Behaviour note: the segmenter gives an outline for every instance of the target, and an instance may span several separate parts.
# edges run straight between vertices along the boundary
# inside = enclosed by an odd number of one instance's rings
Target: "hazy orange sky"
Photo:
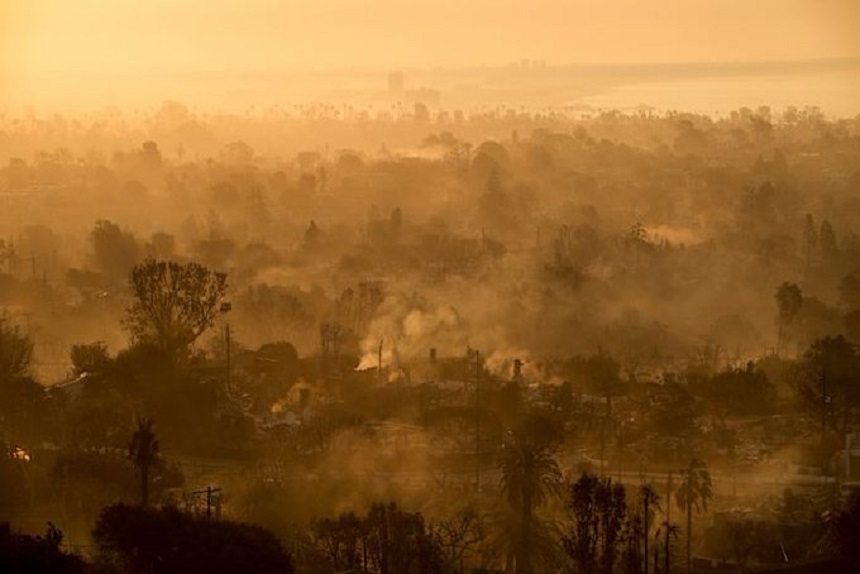
[[[499,64],[524,58],[542,58],[552,63],[796,59],[860,55],[860,3],[856,0],[533,0],[241,0],[0,0],[6,4],[3,12],[5,65],[47,72],[74,69],[85,71],[120,68],[246,68],[275,67],[306,68],[359,66]]]
[[[57,89],[62,86],[129,73],[142,80],[149,74],[200,71],[314,70],[359,67],[460,66],[505,64],[525,58],[545,60],[549,64],[764,60],[787,60],[860,56],[860,0],[253,0],[0,0],[0,63],[4,88]]]

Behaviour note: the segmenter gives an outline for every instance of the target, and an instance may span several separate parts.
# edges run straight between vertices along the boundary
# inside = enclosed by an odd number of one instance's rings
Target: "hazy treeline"
[[[423,355],[431,345],[459,354],[465,341],[492,350],[518,349],[540,357],[601,347],[623,356],[625,363],[641,362],[652,352],[643,341],[659,342],[659,353],[680,360],[707,341],[743,358],[775,345],[772,291],[782,280],[803,281],[804,295],[815,300],[793,341],[795,351],[838,321],[838,281],[855,269],[857,224],[856,121],[828,122],[814,109],[771,116],[768,110],[743,110],[720,122],[697,116],[624,116],[609,113],[580,121],[557,114],[536,116],[501,110],[456,121],[440,117],[379,120],[199,118],[179,104],[168,104],[134,131],[120,117],[74,128],[75,121],[33,119],[4,126],[4,149],[12,157],[3,171],[3,268],[15,279],[47,280],[50,304],[29,305],[28,313],[43,312],[74,300],[79,314],[73,338],[63,336],[67,328],[50,328],[56,363],[74,341],[100,339],[121,345],[116,317],[128,268],[145,257],[185,257],[230,273],[238,336],[252,345],[285,338],[307,353],[315,346],[317,324],[334,314],[335,300],[360,283],[380,283],[388,317],[351,317],[362,324],[355,334],[379,339],[417,308],[420,328],[441,328],[436,345],[406,337],[401,345]],[[298,122],[327,141],[352,125],[369,139],[389,136],[389,129],[408,134],[409,143],[385,151],[305,144],[300,154],[275,155],[280,143],[274,136],[263,153],[233,136],[252,136],[268,128],[299,138],[290,127]],[[203,153],[189,126],[220,133],[214,150]],[[6,306],[38,293],[8,284]],[[93,321],[81,299],[99,300],[101,321]],[[40,152],[30,152],[28,141],[38,142]],[[418,295],[423,309],[407,299]],[[67,133],[70,146],[57,147]],[[122,133],[120,142],[104,134]]]
[[[235,535],[263,553],[275,568],[328,572],[350,568],[379,572],[542,571],[639,572],[653,561],[679,568],[697,552],[750,564],[776,561],[780,539],[794,557],[843,556],[857,515],[830,481],[798,492],[776,490],[791,466],[816,467],[819,478],[839,476],[845,438],[857,424],[860,316],[860,122],[827,119],[817,110],[740,110],[721,120],[685,114],[533,114],[502,108],[468,116],[433,112],[422,106],[387,110],[309,109],[247,117],[201,115],[171,102],[152,117],[5,118],[0,126],[0,148],[9,157],[0,171],[0,424],[10,455],[3,460],[2,516],[37,533],[50,518],[101,567],[145,571],[167,542],[153,537],[144,555],[136,551],[141,529],[177,528],[198,549]],[[4,543],[54,552],[63,538],[51,530],[33,541],[9,532]],[[231,522],[212,526],[213,503],[230,519],[262,525],[274,534]],[[171,568],[187,568],[197,557],[170,554]],[[248,556],[228,549],[238,565]]]

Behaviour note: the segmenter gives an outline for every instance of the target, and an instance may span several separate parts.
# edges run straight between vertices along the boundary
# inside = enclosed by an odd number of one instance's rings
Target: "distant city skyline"
[[[25,105],[48,108],[61,101],[67,106],[148,106],[169,98],[194,98],[199,105],[231,107],[249,98],[263,105],[262,95],[278,93],[278,101],[294,101],[334,90],[366,90],[370,84],[363,75],[378,72],[380,89],[385,87],[385,73],[401,70],[505,68],[525,61],[542,63],[552,71],[567,65],[622,66],[691,63],[791,62],[860,58],[860,3],[855,0],[761,0],[753,5],[740,0],[669,0],[651,3],[631,0],[535,0],[528,2],[473,0],[469,1],[317,0],[219,2],[152,0],[146,2],[82,0],[0,0],[0,109]],[[409,74],[406,81],[408,89],[445,86],[412,83],[416,75]],[[279,85],[276,74],[286,75]]]

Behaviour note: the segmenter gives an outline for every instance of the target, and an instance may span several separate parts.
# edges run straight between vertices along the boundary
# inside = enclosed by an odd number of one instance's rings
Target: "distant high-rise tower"
[[[395,94],[399,94],[403,93],[404,89],[404,76],[402,72],[391,72],[388,76],[388,92]]]

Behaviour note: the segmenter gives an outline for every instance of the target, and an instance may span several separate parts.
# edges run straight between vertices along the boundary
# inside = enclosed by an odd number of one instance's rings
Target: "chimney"
[[[522,383],[523,381],[522,369],[523,363],[520,359],[516,358],[513,363],[514,372],[513,375],[513,382]]]
[[[377,384],[382,385],[383,381],[382,358],[384,339],[380,339],[378,345],[378,354],[377,359],[378,357],[377,374]]]

